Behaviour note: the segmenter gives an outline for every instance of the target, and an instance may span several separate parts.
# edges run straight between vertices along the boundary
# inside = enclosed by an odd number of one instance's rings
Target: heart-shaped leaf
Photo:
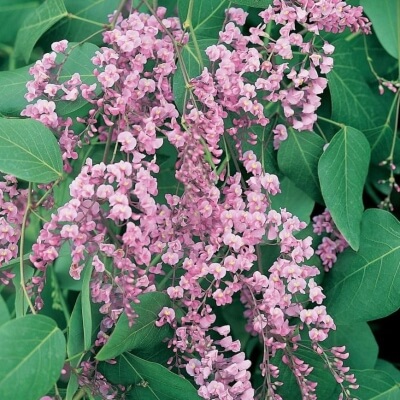
[[[364,212],[361,226],[360,245],[358,252],[348,249],[339,257],[333,269],[325,278],[325,293],[327,297],[326,306],[337,324],[352,324],[358,321],[367,321],[385,317],[400,308],[400,223],[393,215],[386,211],[377,209],[370,209]]]
[[[60,376],[65,357],[65,338],[61,331],[53,320],[41,315],[29,315],[7,322],[0,327],[0,398],[5,400],[14,399],[37,400],[48,392]]]
[[[151,352],[167,335],[170,328],[166,325],[160,328],[156,327],[155,322],[158,318],[158,314],[164,306],[170,306],[170,298],[165,294],[157,292],[151,292],[139,296],[140,303],[133,305],[134,311],[138,316],[130,328],[127,315],[122,314],[117,323],[109,339],[96,356],[97,360],[102,361],[116,357],[126,351],[133,350],[144,352]]]
[[[339,230],[353,249],[357,251],[360,241],[360,225],[363,212],[363,208],[362,195],[365,181],[367,176],[370,158],[370,146],[363,133],[351,127],[345,127],[337,132],[322,156],[321,157],[318,166],[318,172],[323,198],[327,207],[331,214],[333,219]]]
[[[13,175],[20,179],[37,183],[47,183],[56,180],[62,176],[62,163],[61,152],[56,139],[51,131],[41,123],[32,119],[0,119],[0,171]]]

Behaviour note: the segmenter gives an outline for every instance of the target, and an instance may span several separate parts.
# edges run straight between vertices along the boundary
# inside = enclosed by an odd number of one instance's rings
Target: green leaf
[[[127,397],[128,400],[200,400],[196,390],[190,382],[181,376],[175,374],[163,366],[159,364],[147,361],[129,353],[125,353],[116,359],[117,363],[113,365],[104,363],[100,369],[105,376],[111,383],[125,385],[123,386],[133,385]]]
[[[156,327],[155,322],[158,318],[158,314],[164,306],[170,306],[170,300],[168,296],[162,293],[156,292],[151,292],[139,296],[140,303],[131,305],[138,316],[135,320],[133,325],[130,327],[126,314],[121,315],[109,339],[96,356],[97,360],[102,361],[116,357],[126,351],[135,350],[135,354],[139,354],[139,352],[151,353],[153,348],[157,346],[168,334],[170,330],[167,324],[160,328]]]
[[[330,331],[328,338],[323,343],[323,347],[328,348],[335,346],[346,346],[346,350],[351,356],[345,361],[345,365],[353,369],[373,369],[376,365],[378,353],[378,346],[373,333],[367,322],[357,322],[346,325],[336,325],[336,330]]]
[[[397,368],[391,363],[387,361],[382,359],[378,359],[375,365],[375,369],[388,373],[399,385],[400,381],[400,372],[398,368]]]
[[[364,135],[359,131],[351,127],[345,127],[337,132],[322,156],[321,157],[318,166],[318,173],[320,181],[322,194],[326,205],[330,212],[335,223],[339,230],[353,249],[358,250],[360,239],[360,226],[363,210],[362,194],[365,181],[367,176],[370,157],[370,149],[369,144]]]
[[[359,389],[354,393],[359,399],[366,400],[398,400],[400,397],[400,387],[392,377],[386,372],[378,370],[368,369],[370,370],[354,371],[357,379],[357,384],[360,385]]]
[[[19,116],[22,110],[29,104],[23,96],[27,93],[26,84],[32,78],[29,72],[29,66],[21,68],[12,71],[4,71],[0,72],[0,86],[2,91],[0,98],[0,114],[7,116]]]
[[[68,330],[67,350],[68,358],[71,358],[85,351],[84,338],[83,326],[82,309],[82,297],[80,293],[77,299],[69,321]]]
[[[312,132],[296,132],[289,128],[287,140],[281,143],[278,153],[278,163],[280,170],[311,198],[319,203],[323,203],[318,176],[318,162],[323,152],[323,148],[325,143],[321,137]]]
[[[314,201],[306,194],[301,190],[297,188],[291,180],[285,177],[286,178],[281,179],[280,184],[281,193],[271,197],[271,207],[276,210],[285,208],[294,215],[295,215],[302,221],[309,223],[311,213],[314,207]]]
[[[190,29],[188,25],[188,29],[193,41],[193,35],[197,40],[207,38],[217,38],[225,20],[225,10],[229,7],[229,2],[226,0],[209,0],[205,1],[193,0],[178,0],[178,11],[180,20],[184,24],[191,25],[192,29]]]
[[[65,400],[74,400],[75,396],[75,394],[78,390],[79,389],[79,385],[78,378],[76,374],[71,374],[69,378],[65,398]]]
[[[27,62],[28,62],[33,49],[35,45],[42,35],[52,26],[57,22],[68,15],[67,11],[62,0],[46,0],[40,7],[36,8],[32,14],[25,19],[23,26],[18,32],[15,44],[15,56],[23,58]]]
[[[102,23],[104,26],[109,23],[108,19],[108,15],[112,14],[118,7],[120,2],[119,0],[88,0],[84,1],[78,0],[64,0],[65,7],[70,15],[68,17],[61,20],[56,24],[46,33],[45,37],[52,41],[66,39],[70,42],[80,42],[90,38],[91,42],[99,45],[103,44],[102,40],[102,36],[100,32]],[[84,20],[82,20],[73,17],[75,16]]]
[[[366,129],[370,129],[384,124],[388,114],[389,106],[382,99],[378,92],[378,84],[376,83],[373,91],[366,80],[370,78],[371,73],[366,59],[365,50],[365,45],[362,37],[350,41],[340,40],[333,43],[336,47],[334,55],[334,67],[331,72],[327,75],[332,105],[332,120],[351,126],[362,131]],[[363,69],[360,69],[361,62]]]
[[[369,209],[364,212],[361,226],[360,247],[358,253],[347,248],[338,259],[333,269],[326,277],[324,283],[327,299],[326,303],[329,312],[337,324],[348,324],[360,321],[367,321],[385,317],[399,309],[400,303],[400,223],[393,215],[386,211],[377,209]]]
[[[361,4],[372,23],[373,29],[382,45],[389,54],[394,58],[399,59],[400,53],[400,5],[398,0],[387,0],[379,2],[375,0],[361,0],[360,4]]]
[[[86,264],[83,271],[81,299],[82,303],[83,334],[84,338],[84,349],[90,349],[92,342],[92,333],[93,327],[92,314],[90,286],[91,278],[92,277],[93,265],[90,259]]]
[[[39,315],[29,315],[10,321],[0,326],[0,399],[5,400],[19,399],[30,400],[36,400],[47,393],[59,377],[64,362],[65,352],[65,340],[63,334],[52,319]]]
[[[5,173],[13,175],[20,179],[37,183],[47,183],[56,180],[62,176],[62,163],[61,152],[56,139],[50,129],[46,127],[41,123],[32,119],[8,119],[0,118],[0,170]]]
[[[10,314],[6,303],[1,295],[0,296],[0,325],[1,325],[10,320]]]
[[[249,6],[255,8],[261,8],[265,9],[266,8],[270,5],[272,4],[273,0],[233,0],[232,3],[242,6]]]
[[[0,38],[1,43],[13,46],[17,32],[20,28],[24,20],[35,8],[39,6],[39,1],[15,0],[2,0],[0,7]]]
[[[79,365],[79,361],[83,356],[85,352],[89,351],[96,337],[102,318],[103,320],[104,315],[100,314],[99,309],[100,308],[99,304],[90,303],[90,309],[87,308],[82,299],[84,293],[80,293],[75,303],[69,323],[68,330],[67,353],[69,358],[76,360],[71,362],[71,365],[75,367]],[[89,320],[91,324],[88,323]]]

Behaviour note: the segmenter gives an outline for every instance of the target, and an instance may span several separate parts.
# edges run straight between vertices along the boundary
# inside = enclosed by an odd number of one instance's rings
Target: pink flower
[[[115,65],[109,64],[108,63],[105,68],[104,72],[100,73],[97,78],[100,83],[101,83],[103,87],[107,88],[112,87],[115,83],[120,77],[120,76]]]
[[[65,49],[66,51],[68,45],[68,41],[66,40],[62,40],[58,42],[53,42],[51,46],[51,48],[54,52],[61,53],[65,52]]]
[[[167,307],[163,307],[163,308],[158,315],[159,319],[155,323],[157,327],[161,327],[162,326],[166,323],[172,325],[175,320],[175,311],[171,308]]]

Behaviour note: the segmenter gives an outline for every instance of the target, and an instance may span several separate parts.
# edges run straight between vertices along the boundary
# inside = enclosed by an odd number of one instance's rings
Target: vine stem
[[[61,182],[63,178],[61,177],[54,181],[53,184],[51,186],[43,195],[35,204],[31,205],[31,210],[29,211],[32,211],[32,209],[36,209],[37,208],[44,202],[47,197],[51,192],[54,188],[56,186]]]
[[[92,20],[91,20],[77,16],[77,15],[69,13],[67,17],[70,19],[73,19],[81,21],[88,23],[105,28],[109,25],[106,24],[103,24],[103,23]]]
[[[202,61],[202,56],[194,30],[192,20],[193,10],[194,0],[190,0],[188,8],[188,11],[186,19],[184,23],[183,24],[183,28],[189,28],[189,30],[197,55],[199,64],[202,70],[204,68],[203,59]]]
[[[28,304],[32,314],[36,314],[34,307],[28,294],[25,286],[24,267],[24,250],[25,238],[26,224],[27,220],[31,207],[31,201],[32,183],[29,183],[28,190],[28,194],[27,203],[24,214],[22,223],[21,232],[21,236],[19,248],[20,258],[20,285]],[[25,308],[22,313],[25,314]]]

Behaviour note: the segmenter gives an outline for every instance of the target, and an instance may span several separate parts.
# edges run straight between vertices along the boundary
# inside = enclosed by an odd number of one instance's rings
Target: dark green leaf
[[[65,352],[65,340],[63,334],[50,318],[39,315],[29,315],[5,323],[0,328],[0,399],[5,400],[19,399],[30,400],[36,400],[47,393],[59,377],[64,362]]]
[[[75,396],[75,394],[79,388],[79,386],[78,379],[76,374],[71,374],[71,375],[68,382],[65,398],[65,400],[74,400]]]
[[[141,351],[150,352],[168,335],[169,329],[167,324],[160,328],[156,327],[155,322],[158,318],[158,314],[164,306],[170,306],[170,301],[168,296],[162,293],[156,292],[151,292],[139,296],[140,303],[131,305],[138,316],[130,328],[126,314],[121,315],[108,341],[99,352],[96,357],[97,360],[102,361],[116,357],[126,351],[135,350],[135,354]]]
[[[368,369],[370,370],[354,371],[357,379],[357,384],[361,386],[359,388],[354,394],[359,398],[363,400],[398,400],[400,397],[400,390],[399,385],[390,375],[383,371]]]
[[[0,325],[4,324],[5,322],[9,321],[10,317],[10,314],[6,303],[1,295],[0,296]]]
[[[81,299],[82,305],[83,334],[84,338],[84,349],[90,349],[92,342],[92,333],[93,325],[92,316],[91,301],[90,284],[93,267],[90,259],[86,264],[83,271]]]
[[[0,39],[1,43],[9,45],[13,45],[18,30],[21,26],[24,20],[35,8],[39,6],[39,1],[15,0],[2,0],[0,7]]]
[[[11,174],[19,178],[30,182],[45,183],[53,181],[62,176],[62,163],[61,152],[56,139],[50,129],[46,127],[41,123],[32,119],[2,119],[0,121],[0,170],[5,173]]]
[[[29,66],[10,71],[4,71],[0,72],[0,85],[1,89],[0,104],[0,114],[7,116],[19,116],[21,112],[26,106],[28,103],[23,96],[27,93],[26,84],[32,78],[28,71],[29,71]]]
[[[366,322],[359,322],[346,325],[336,325],[336,330],[330,331],[328,338],[323,342],[323,346],[327,348],[335,346],[346,346],[346,350],[351,356],[345,361],[345,365],[353,369],[373,369],[376,363],[378,354],[378,346],[370,327]]]
[[[113,365],[103,363],[101,371],[112,384],[133,385],[128,395],[128,399],[137,400],[200,400],[196,390],[190,382],[182,377],[170,371],[162,365],[144,360],[134,355],[126,353],[117,358],[117,363]]]
[[[337,324],[348,324],[360,321],[368,321],[384,317],[396,311],[400,306],[400,226],[398,221],[393,215],[386,211],[377,209],[369,209],[364,212],[361,226],[360,247],[358,252],[348,249],[341,255],[330,273],[326,276],[325,283],[326,304],[330,313]]]
[[[27,62],[36,43],[45,32],[58,21],[67,16],[67,11],[62,0],[46,0],[42,5],[34,10],[24,21],[23,27],[18,32],[15,44],[15,57],[22,57]]]
[[[375,0],[361,0],[361,4],[372,23],[373,29],[382,45],[391,56],[399,59],[400,53],[400,5],[398,0],[387,0],[379,2]]]
[[[334,43],[336,47],[334,55],[334,69],[327,75],[332,104],[332,120],[345,124],[361,130],[370,129],[384,124],[387,116],[388,110],[386,103],[382,101],[382,99],[378,92],[378,85],[375,80],[375,90],[371,89],[367,81],[371,73],[366,59],[364,42],[362,38],[358,38],[350,41],[342,40]],[[362,66],[366,71],[360,69],[360,62]]]
[[[82,306],[81,295],[80,293],[77,299],[69,321],[68,332],[67,349],[67,353],[69,358],[84,352],[85,348],[84,343],[83,320],[82,315]]]
[[[82,292],[77,299],[69,321],[68,332],[67,352],[69,358],[73,358],[71,365],[75,367],[79,366],[79,361],[84,355],[84,353],[90,350],[97,335],[101,321],[104,316],[99,311],[99,304],[90,303],[90,310],[85,309],[82,300]],[[91,321],[91,331],[88,330],[89,326],[88,321]],[[86,315],[90,312],[90,316]]]
[[[323,203],[318,177],[318,162],[323,152],[324,140],[319,136],[312,132],[296,132],[292,129],[289,129],[287,140],[281,143],[278,153],[278,163],[280,170],[311,198],[319,203]]]
[[[387,373],[399,384],[400,382],[400,370],[397,368],[391,363],[387,361],[382,359],[378,359],[375,365],[375,369],[378,370],[383,371]]]
[[[309,223],[311,213],[314,207],[314,201],[306,194],[302,190],[298,189],[290,179],[286,178],[280,180],[280,185],[281,193],[271,197],[271,204],[272,208],[279,211],[280,208],[286,208],[286,210],[297,216],[300,220]]]
[[[351,127],[345,127],[337,132],[322,156],[321,157],[318,166],[318,173],[320,181],[322,194],[326,205],[330,212],[335,223],[339,230],[353,249],[357,250],[359,246],[360,226],[363,210],[362,193],[368,170],[370,158],[370,149],[369,144],[364,135],[359,131]]]

